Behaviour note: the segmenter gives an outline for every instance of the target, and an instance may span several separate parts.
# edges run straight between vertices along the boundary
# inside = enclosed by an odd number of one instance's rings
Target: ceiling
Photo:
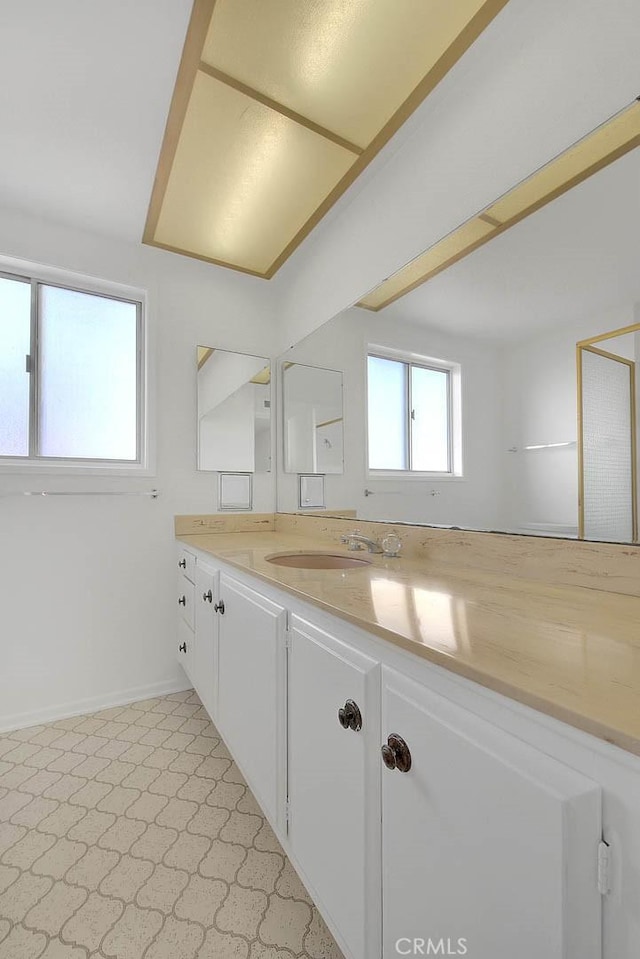
[[[451,333],[513,341],[560,323],[570,323],[618,305],[640,299],[640,149],[634,150],[585,181],[384,309],[380,315],[390,322],[400,319],[440,328]]]
[[[640,10],[637,0],[535,0],[511,0],[293,255],[273,281],[286,343],[293,342],[363,295],[370,288],[623,105],[638,92],[636,39]],[[4,0],[0,5],[0,101],[4,134],[0,154],[0,207],[135,243],[140,242],[193,0]],[[382,312],[392,323],[395,315],[452,329],[520,337],[532,322],[567,314],[584,314],[638,295],[634,246],[638,248],[637,168],[630,156],[575,189]],[[563,250],[563,264],[549,247],[546,222]],[[582,195],[595,197],[582,210],[575,209]],[[600,183],[611,183],[611,203],[601,190]],[[618,170],[626,170],[626,189],[616,179]],[[562,211],[573,210],[573,227]],[[251,280],[236,274],[234,283]]]
[[[138,242],[143,227],[157,159],[191,7],[191,0],[55,0],[4,0],[0,5],[0,110],[2,118],[2,148],[0,152],[0,206],[21,210],[58,222]]]
[[[404,0],[400,3],[324,0],[195,0],[168,120],[144,234],[144,242],[243,271],[270,278],[504,6],[507,0]]]

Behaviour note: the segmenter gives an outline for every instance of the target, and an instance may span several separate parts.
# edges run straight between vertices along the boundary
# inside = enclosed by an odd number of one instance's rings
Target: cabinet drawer
[[[183,618],[189,627],[194,630],[194,602],[195,588],[193,583],[189,581],[184,574],[179,574],[178,581],[177,600],[179,609]]]
[[[196,558],[194,554],[182,547],[179,547],[177,553],[177,565],[182,575],[186,577],[190,582],[195,582],[195,578]]]

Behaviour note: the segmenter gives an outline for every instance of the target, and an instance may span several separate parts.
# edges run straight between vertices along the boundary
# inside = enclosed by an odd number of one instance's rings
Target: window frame
[[[148,362],[147,297],[143,290],[47,267],[34,267],[22,261],[0,260],[0,278],[26,283],[30,286],[30,320],[29,385],[28,454],[24,456],[0,454],[0,473],[50,473],[54,474],[132,476],[153,475],[150,460],[148,390],[149,375]],[[131,304],[136,307],[136,458],[131,460],[84,457],[55,457],[42,455],[37,451],[39,431],[40,351],[40,290],[48,286]]]
[[[365,386],[366,420],[365,449],[367,475],[372,479],[396,478],[406,480],[431,480],[463,481],[461,449],[461,367],[459,363],[446,361],[407,352],[402,352],[370,344],[367,348],[365,356]],[[375,468],[370,467],[369,444],[369,357],[401,363],[407,368],[405,402],[406,424],[406,439],[409,469]],[[448,471],[413,470],[411,466],[413,456],[412,447],[412,394],[411,371],[414,367],[447,374],[447,453]]]

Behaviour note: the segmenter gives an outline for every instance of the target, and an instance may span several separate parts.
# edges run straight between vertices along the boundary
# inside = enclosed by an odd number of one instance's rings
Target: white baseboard
[[[104,709],[182,691],[192,688],[192,684],[186,675],[164,682],[131,688],[102,696],[78,700],[39,710],[4,716],[0,716],[0,733],[50,722],[66,718],[88,714]]]

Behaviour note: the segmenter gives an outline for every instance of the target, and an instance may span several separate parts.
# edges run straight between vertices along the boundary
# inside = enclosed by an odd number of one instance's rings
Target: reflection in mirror
[[[351,509],[361,519],[611,541],[638,542],[636,365],[640,360],[640,271],[636,262],[640,245],[640,149],[634,149],[381,310],[350,307],[286,352],[282,360],[291,363],[320,362],[343,372],[345,410],[345,474],[326,478],[326,507],[329,514]],[[297,511],[296,490],[278,473],[278,509]],[[383,366],[367,357],[391,358],[404,366]],[[418,389],[422,369],[431,370],[428,384]]]
[[[271,468],[271,376],[269,359],[263,357],[220,350],[212,347],[197,346],[197,466],[199,470],[249,473],[268,472]]]
[[[579,435],[578,439],[580,504],[579,523],[581,536],[590,539],[638,542],[637,505],[637,454],[636,365],[640,360],[640,323],[629,329],[593,337],[578,344],[578,389]]]
[[[286,473],[342,474],[343,470],[343,387],[342,374],[336,371],[308,366],[287,361],[282,364],[284,466]]]

